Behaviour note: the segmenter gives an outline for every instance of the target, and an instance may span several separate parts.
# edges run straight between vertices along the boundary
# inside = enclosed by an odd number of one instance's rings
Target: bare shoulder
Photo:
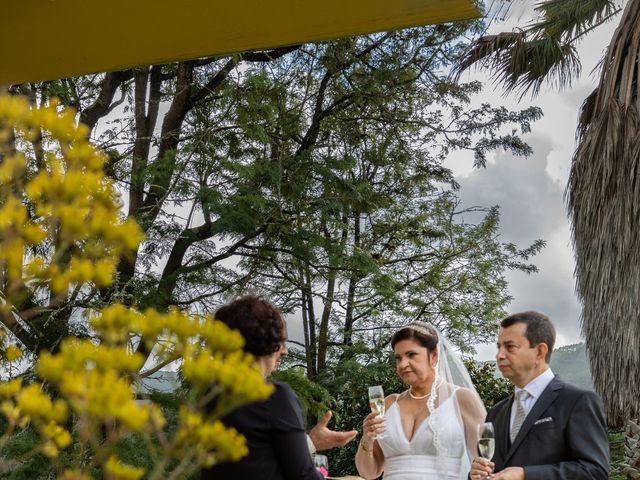
[[[400,395],[396,393],[395,393],[388,395],[385,399],[385,409],[387,409],[398,399]]]

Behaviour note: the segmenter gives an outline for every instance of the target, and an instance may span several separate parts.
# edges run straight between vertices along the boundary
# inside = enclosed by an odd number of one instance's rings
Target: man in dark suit
[[[583,390],[563,382],[553,375],[549,367],[550,356],[555,342],[555,329],[547,317],[539,313],[530,311],[512,315],[503,320],[497,343],[497,363],[502,375],[516,385],[515,394],[494,406],[487,414],[487,422],[493,422],[496,439],[493,462],[477,457],[471,467],[470,480],[483,480],[490,474],[491,480],[607,480],[609,468],[609,447],[602,401],[594,392]]]

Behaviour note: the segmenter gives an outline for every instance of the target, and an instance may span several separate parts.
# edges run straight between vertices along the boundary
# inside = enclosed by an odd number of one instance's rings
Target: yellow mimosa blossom
[[[54,442],[55,446],[61,449],[63,449],[70,445],[72,440],[70,433],[61,426],[54,422],[50,422],[40,428],[40,432],[42,436],[49,439]]]
[[[22,389],[16,396],[17,404],[23,413],[30,415],[37,415],[41,412],[48,409],[53,405],[49,397],[41,391],[41,386],[34,383]]]
[[[245,343],[241,334],[237,331],[229,329],[224,323],[214,320],[212,316],[207,316],[201,328],[200,334],[203,336],[212,350],[220,352],[231,352],[241,350]]]
[[[22,378],[17,378],[6,382],[0,382],[0,398],[9,398],[14,396],[21,391],[22,387]]]
[[[136,480],[141,479],[145,472],[144,469],[132,467],[121,462],[114,456],[110,456],[104,467],[106,480]]]
[[[15,178],[19,178],[23,173],[27,164],[25,156],[20,151],[16,155],[5,157],[0,165],[0,183],[6,183]]]
[[[205,420],[200,413],[191,411],[185,408],[181,408],[180,413],[181,424],[176,435],[176,439],[179,445],[184,445],[196,447],[205,455],[215,450],[218,461],[236,461],[248,454],[248,450],[246,446],[245,440],[235,429],[226,427],[222,422],[218,421],[209,422]]]
[[[49,440],[44,440],[40,448],[42,452],[46,457],[51,458],[57,457],[59,454],[59,450],[55,443],[53,441]]]
[[[91,480],[91,476],[80,471],[76,470],[65,470],[60,477],[60,480]]]
[[[12,344],[7,347],[5,355],[6,355],[6,359],[10,362],[12,362],[16,360],[22,356],[22,351],[16,345]]]
[[[21,412],[19,408],[13,402],[9,401],[4,401],[0,403],[0,411],[7,419],[11,424],[17,424],[21,417]]]

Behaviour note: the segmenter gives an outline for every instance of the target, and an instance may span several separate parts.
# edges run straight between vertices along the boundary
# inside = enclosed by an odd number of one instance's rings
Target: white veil
[[[399,329],[409,328],[429,337],[437,336],[438,361],[435,368],[436,375],[427,404],[430,414],[427,421],[433,434],[439,478],[447,479],[459,470],[461,480],[468,478],[471,462],[477,454],[477,425],[485,421],[486,410],[461,359],[453,350],[447,339],[431,324],[424,322],[414,322]],[[451,435],[451,422],[456,420],[464,432],[464,442],[460,441],[459,436]],[[450,400],[454,403],[454,409],[440,409],[439,407]]]

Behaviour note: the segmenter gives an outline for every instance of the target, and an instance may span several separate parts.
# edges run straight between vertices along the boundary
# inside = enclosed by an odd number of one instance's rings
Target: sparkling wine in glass
[[[478,452],[481,457],[487,460],[491,460],[494,454],[495,448],[495,436],[493,424],[490,422],[478,424]],[[491,478],[488,475],[486,479]]]
[[[370,407],[372,412],[378,414],[378,416],[383,417],[385,413],[385,404],[384,393],[381,385],[376,386],[371,386],[368,388],[369,400]],[[387,436],[383,434],[379,434],[374,438],[381,439]]]
[[[327,456],[319,454],[313,454],[312,457],[313,462],[317,470],[326,478],[328,475],[328,460]]]

